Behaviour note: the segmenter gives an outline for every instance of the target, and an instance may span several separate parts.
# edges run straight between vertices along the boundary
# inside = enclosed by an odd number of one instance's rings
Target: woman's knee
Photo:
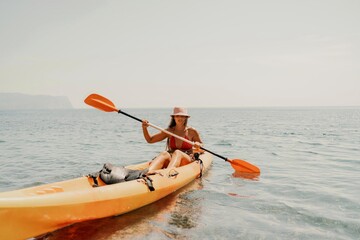
[[[187,153],[183,152],[180,150],[175,150],[172,156],[172,159],[181,159],[179,158],[183,159],[184,158],[190,160],[191,158]]]
[[[180,150],[176,149],[178,150],[175,150],[173,153],[173,157],[174,155],[177,156],[182,156],[184,153]]]
[[[161,152],[151,163],[149,169],[149,171],[160,169],[165,165],[166,166],[169,162],[171,158],[170,154],[167,152]]]

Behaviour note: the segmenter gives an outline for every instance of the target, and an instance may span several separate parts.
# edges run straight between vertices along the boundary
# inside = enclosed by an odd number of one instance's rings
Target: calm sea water
[[[226,157],[243,159],[261,168],[261,175],[252,179],[237,175],[229,164],[216,157],[210,170],[205,176],[183,189],[156,203],[125,215],[76,224],[46,235],[44,239],[177,239],[360,239],[360,108],[241,108],[235,109],[190,109],[191,117],[188,123],[198,129],[208,149]],[[140,124],[127,116],[87,109],[63,111],[0,111],[0,192],[73,178],[101,169],[103,163],[108,162],[118,165],[129,165],[149,160],[165,148],[165,143],[147,144],[143,138]],[[125,109],[124,111],[140,118],[146,118],[153,124],[166,128],[171,109]]]

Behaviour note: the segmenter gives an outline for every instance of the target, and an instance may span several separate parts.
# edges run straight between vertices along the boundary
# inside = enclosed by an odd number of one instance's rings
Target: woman
[[[155,143],[163,140],[167,137],[167,150],[159,154],[152,162],[149,168],[149,173],[151,173],[155,170],[163,168],[164,164],[170,161],[167,168],[171,168],[180,166],[182,159],[189,162],[193,161],[192,156],[193,150],[193,146],[190,144],[167,134],[163,132],[160,132],[151,136],[148,131],[147,127],[149,126],[147,120],[143,120],[142,126],[144,137],[148,143]],[[186,109],[181,107],[175,107],[171,116],[171,120],[169,125],[166,130],[172,133],[189,140],[194,142],[194,148],[198,149],[202,146],[202,142],[199,134],[197,130],[191,127],[187,126],[187,123],[189,116]]]

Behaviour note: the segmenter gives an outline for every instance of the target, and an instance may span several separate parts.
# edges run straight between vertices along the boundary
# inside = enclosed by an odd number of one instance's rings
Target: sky
[[[0,92],[13,92],[40,95],[67,96],[75,108],[87,108],[83,101],[90,93],[98,93],[110,99],[119,108],[171,107],[175,106],[196,107],[255,107],[278,106],[360,106],[360,0],[255,0],[251,1],[239,0],[118,0],[114,1],[72,0],[51,1],[45,0],[0,0]]]

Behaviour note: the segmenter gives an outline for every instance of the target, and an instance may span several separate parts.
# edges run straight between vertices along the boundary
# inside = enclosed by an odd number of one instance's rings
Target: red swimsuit
[[[192,149],[192,145],[188,143],[183,141],[181,146],[179,149],[176,145],[175,137],[171,136],[169,140],[169,148],[172,150],[174,150],[178,149],[185,152],[191,149]],[[189,140],[187,136],[183,137],[188,140]]]

